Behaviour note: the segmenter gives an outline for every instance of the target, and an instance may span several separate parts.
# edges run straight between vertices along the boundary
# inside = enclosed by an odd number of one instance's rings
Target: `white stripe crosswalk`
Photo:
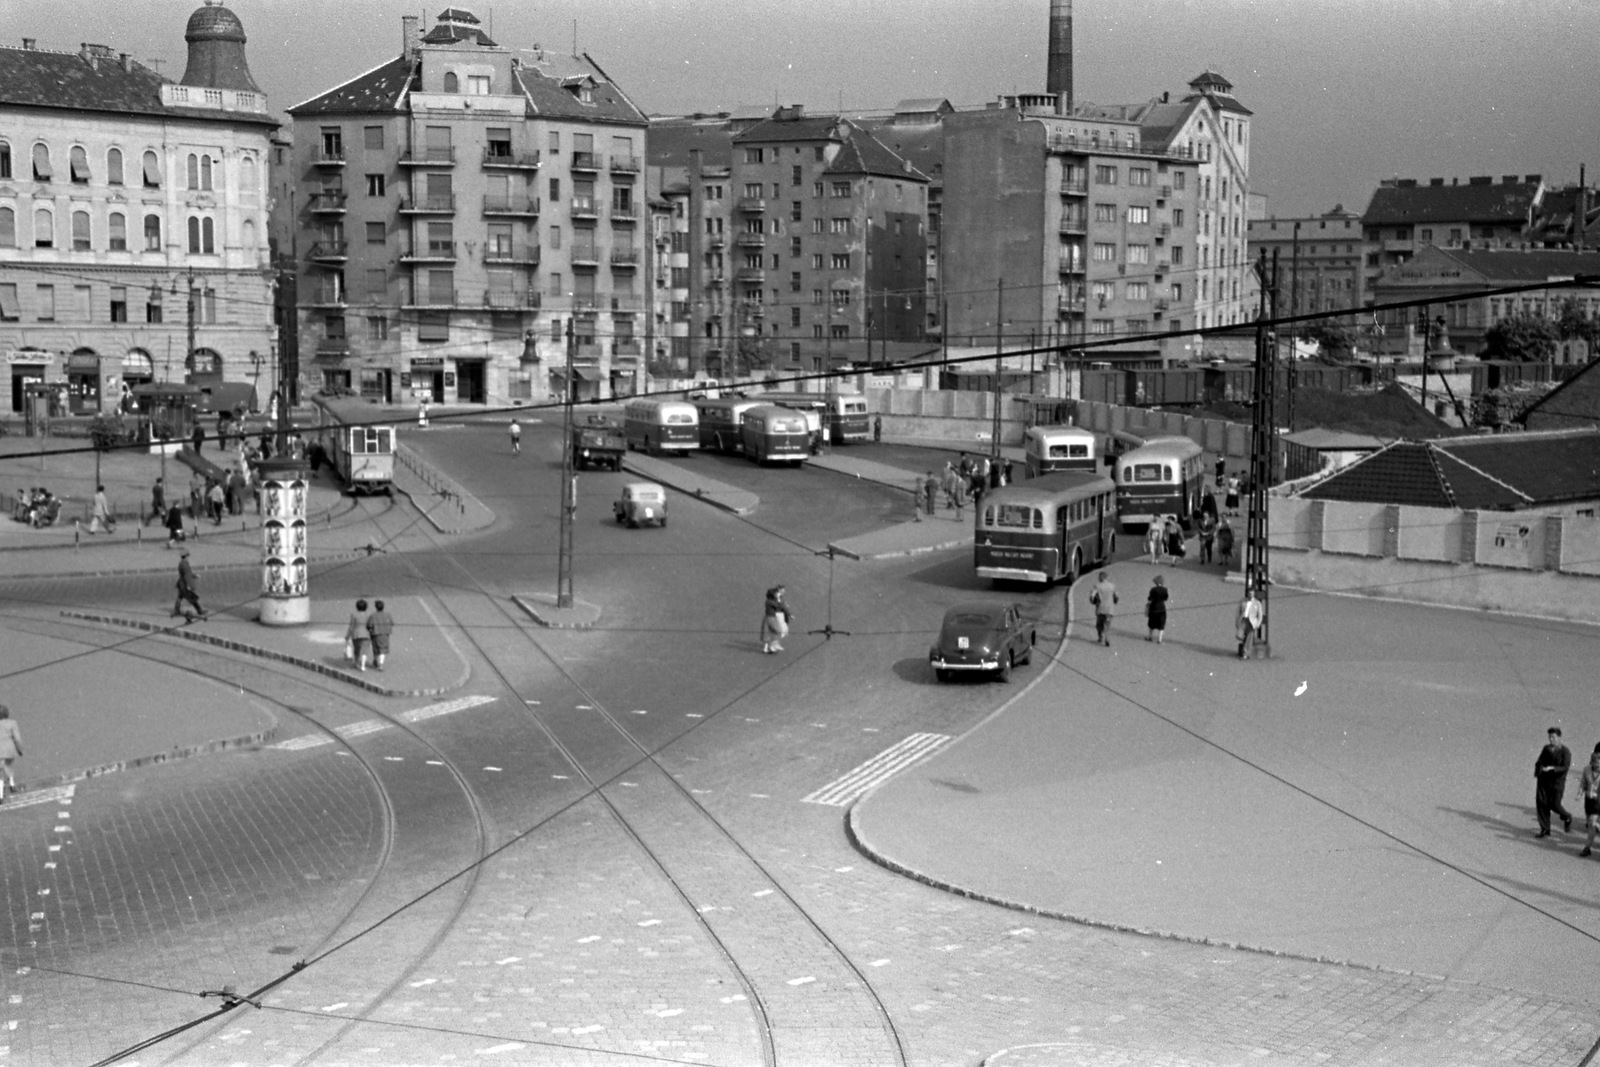
[[[490,696],[466,696],[407,711],[396,717],[402,722],[410,724],[494,702],[497,698]],[[387,719],[369,719],[335,728],[334,733],[346,740],[385,730],[394,725]],[[332,744],[334,739],[324,733],[303,735],[275,744],[272,748],[285,751],[292,751]]]
[[[841,807],[848,805],[894,774],[925,757],[950,740],[950,736],[936,733],[915,733],[802,799],[802,802]]]

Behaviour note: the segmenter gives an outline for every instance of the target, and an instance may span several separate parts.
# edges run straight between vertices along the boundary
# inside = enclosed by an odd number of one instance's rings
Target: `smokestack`
[[[404,15],[402,21],[403,55],[408,59],[414,59],[420,48],[421,37],[420,24],[420,17],[412,15]]]
[[[1050,36],[1046,91],[1056,95],[1058,114],[1071,114],[1073,109],[1073,72],[1072,7],[1071,0],[1051,0],[1049,32]]]

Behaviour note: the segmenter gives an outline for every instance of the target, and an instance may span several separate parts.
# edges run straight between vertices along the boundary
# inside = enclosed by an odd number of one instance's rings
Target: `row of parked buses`
[[[856,396],[821,396],[797,393],[767,393],[749,397],[706,398],[689,401],[658,397],[635,398],[624,406],[624,431],[628,448],[654,454],[668,452],[681,454],[698,449],[744,455],[758,463],[780,462],[803,463],[817,441],[827,440],[836,443],[866,440],[871,432],[866,399]]]
[[[1102,456],[1100,436],[1078,427],[1034,427],[1025,438],[1026,480],[985,493],[976,512],[974,559],[978,576],[992,579],[1044,583],[1075,580],[1080,574],[1111,559],[1118,530],[1140,529],[1172,515],[1188,530],[1199,518],[1204,481],[1202,448],[1188,437],[1168,436],[1149,439],[1117,456]]]

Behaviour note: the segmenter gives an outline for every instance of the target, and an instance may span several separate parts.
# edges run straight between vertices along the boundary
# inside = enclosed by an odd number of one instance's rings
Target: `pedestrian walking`
[[[160,524],[165,522],[167,514],[167,509],[165,501],[165,490],[162,478],[158,476],[153,483],[151,491],[151,512],[146,524],[152,522]]]
[[[966,452],[962,451],[959,455],[959,460],[957,468],[959,474],[970,481],[973,471],[973,462]]]
[[[234,515],[242,515],[244,511],[244,497],[246,486],[246,480],[240,467],[236,467],[230,473],[228,477],[227,499],[229,514]]]
[[[194,471],[191,476],[189,488],[190,504],[190,517],[198,521],[202,514],[205,503],[205,483],[204,476],[198,471]]]
[[[101,532],[102,527],[107,534],[114,534],[116,522],[107,498],[104,485],[98,485],[93,500],[93,507],[90,527],[88,532],[92,535]]]
[[[1186,536],[1176,516],[1169,515],[1165,517],[1163,533],[1165,544],[1165,550],[1170,559],[1172,565],[1176,566],[1179,560],[1186,557]]]
[[[1227,517],[1223,517],[1219,523],[1216,536],[1218,553],[1221,563],[1225,569],[1232,565],[1232,555],[1235,543],[1235,536],[1234,531]]]
[[[1240,478],[1235,475],[1227,478],[1225,485],[1225,511],[1228,516],[1235,516],[1239,515],[1240,491]]]
[[[786,587],[780,584],[767,590],[761,627],[762,652],[769,654],[783,651],[781,640],[788,635],[793,614],[784,598]]]
[[[225,504],[225,495],[221,483],[214,479],[208,479],[208,487],[206,493],[208,508],[214,525],[221,525]]]
[[[174,502],[167,511],[165,518],[165,525],[168,532],[168,540],[166,546],[169,550],[186,539],[182,509],[178,503]]]
[[[371,640],[372,651],[376,667],[380,671],[386,670],[386,664],[390,648],[390,639],[394,626],[392,618],[386,611],[384,600],[375,600],[373,612],[367,621],[366,627]]]
[[[1007,458],[1003,464],[1003,471],[1002,476],[1004,485],[1009,485],[1013,484],[1013,472],[1014,468],[1012,459]]]
[[[959,496],[963,495],[963,490],[960,484],[960,478],[955,469],[953,462],[947,461],[940,477],[940,486],[945,498],[945,510],[958,509],[957,501]]]
[[[1259,598],[1255,589],[1247,586],[1244,597],[1239,605],[1236,617],[1236,638],[1238,643],[1237,654],[1238,658],[1245,659],[1252,655],[1257,637],[1265,617],[1265,606]]]
[[[1201,516],[1209,515],[1213,521],[1213,526],[1218,516],[1218,507],[1215,494],[1208,488],[1203,491],[1201,502]]]
[[[986,465],[988,476],[988,488],[995,489],[1002,487],[1003,483],[1003,470],[998,460],[986,460]]]
[[[358,598],[348,623],[345,646],[347,659],[360,671],[365,671],[367,666],[370,635],[368,628],[370,617],[367,600]]]
[[[1579,855],[1585,857],[1590,856],[1597,832],[1600,828],[1600,744],[1597,744],[1591,755],[1590,761],[1580,776],[1580,792],[1583,796],[1587,835],[1585,846]]]
[[[1152,586],[1147,596],[1146,613],[1148,632],[1146,640],[1164,644],[1164,631],[1166,626],[1169,595],[1163,576],[1157,574],[1154,579]]]
[[[205,437],[203,429],[197,422],[191,434],[191,442],[193,450],[198,454],[201,450]]]
[[[203,619],[207,614],[199,601],[196,575],[190,563],[190,551],[186,548],[181,551],[176,587],[177,593],[171,616],[184,616],[187,621],[193,621],[194,616]],[[183,607],[185,603],[193,607],[195,615],[191,617]]]
[[[1158,517],[1149,524],[1147,528],[1146,547],[1151,564],[1160,564],[1163,545],[1164,519]]]
[[[1111,621],[1115,614],[1115,607],[1119,599],[1115,586],[1110,577],[1108,570],[1102,570],[1099,574],[1098,579],[1090,594],[1090,603],[1094,608],[1097,643],[1109,647],[1109,633]]]
[[[1217,519],[1214,511],[1210,513],[1203,513],[1198,527],[1199,549],[1199,564],[1205,564],[1211,562],[1213,558],[1213,552],[1217,531]]]
[[[1535,763],[1536,793],[1536,811],[1539,828],[1537,836],[1541,838],[1551,834],[1551,812],[1561,816],[1564,832],[1570,832],[1572,819],[1563,802],[1566,781],[1570,770],[1571,754],[1562,741],[1562,732],[1559,726],[1551,726],[1547,732],[1548,742],[1540,751]]]
[[[1216,456],[1215,465],[1215,482],[1219,490],[1224,483],[1226,476],[1226,456],[1220,453]]]
[[[873,426],[873,439],[875,443],[881,443],[882,438],[883,424],[881,414],[874,415]]]
[[[509,428],[511,447],[514,454],[520,454],[520,450],[522,429],[518,420],[512,419]]]
[[[939,480],[929,469],[925,474],[923,482],[923,489],[925,512],[930,517],[935,514],[936,506],[936,499],[939,489]]]
[[[19,791],[14,774],[13,767],[14,761],[22,756],[23,752],[19,726],[10,716],[9,708],[0,704],[0,771],[3,771],[4,780],[0,787],[0,802],[9,793],[14,793]]]

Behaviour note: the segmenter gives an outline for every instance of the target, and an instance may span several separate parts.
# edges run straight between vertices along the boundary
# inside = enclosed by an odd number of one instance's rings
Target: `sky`
[[[1550,183],[1575,182],[1585,162],[1600,171],[1600,67],[1591,54],[1600,35],[1598,0],[1073,0],[1076,99],[1127,104],[1171,92],[1175,99],[1202,70],[1215,69],[1234,83],[1236,97],[1254,112],[1251,185],[1277,217],[1318,214],[1341,204],[1360,213],[1381,179],[1541,174]],[[475,12],[504,47],[587,51],[644,112],[662,114],[723,110],[745,104],[801,103],[811,112],[882,112],[906,97],[945,97],[959,107],[976,106],[1006,93],[1044,90],[1050,0],[499,0],[438,0],[429,8],[375,0],[229,0],[247,30],[250,68],[277,111],[318,94],[399,54],[403,13],[423,14],[425,27],[449,2]],[[72,50],[89,41],[162,62],[159,71],[175,79],[182,76],[189,0],[0,0],[3,44],[35,36],[41,48]]]

